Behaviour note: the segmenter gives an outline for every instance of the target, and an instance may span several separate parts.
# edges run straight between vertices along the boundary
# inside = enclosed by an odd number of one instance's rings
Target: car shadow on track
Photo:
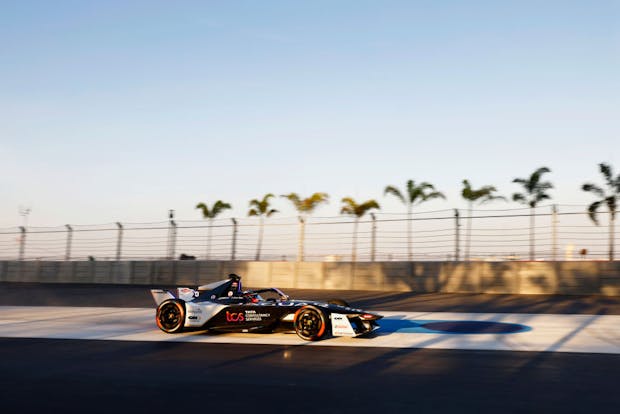
[[[531,327],[520,324],[489,321],[478,321],[430,320],[415,320],[404,319],[404,316],[393,316],[395,317],[386,318],[381,321],[381,330],[377,331],[377,335],[388,335],[392,333],[431,333],[435,334],[439,333],[452,334],[510,334],[531,331]]]

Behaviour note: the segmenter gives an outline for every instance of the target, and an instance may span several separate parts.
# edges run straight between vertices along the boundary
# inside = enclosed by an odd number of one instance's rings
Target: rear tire
[[[185,307],[183,302],[177,299],[170,299],[161,303],[157,308],[156,319],[157,326],[163,331],[167,333],[178,333],[183,331],[185,320]]]
[[[313,306],[304,306],[295,313],[294,323],[295,331],[300,338],[309,341],[315,341],[324,337],[328,330],[328,320],[324,313],[319,309]]]

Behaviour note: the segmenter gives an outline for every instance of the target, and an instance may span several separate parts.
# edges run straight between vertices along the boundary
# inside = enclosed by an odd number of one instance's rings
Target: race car
[[[151,293],[157,305],[156,318],[157,326],[166,333],[177,333],[187,330],[203,330],[217,332],[257,332],[264,333],[285,331],[296,332],[299,337],[308,341],[315,341],[331,335],[356,337],[369,334],[379,328],[377,321],[383,316],[351,307],[345,301],[336,299],[325,302],[306,300],[294,300],[277,288],[242,291],[241,277],[231,273],[227,279],[195,288],[179,288],[171,290],[159,289],[151,289]]]

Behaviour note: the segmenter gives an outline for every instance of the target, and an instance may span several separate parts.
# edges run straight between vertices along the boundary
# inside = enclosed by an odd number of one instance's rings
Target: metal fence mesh
[[[89,260],[179,259],[182,254],[199,259],[224,260],[256,260],[259,248],[260,220],[254,217],[205,221],[169,221],[150,223],[115,223],[95,225],[71,225],[55,227],[0,228],[0,260]],[[415,212],[411,217],[411,251],[413,260],[530,260],[531,217],[529,208],[497,210],[480,209],[472,210],[446,210]],[[260,260],[348,261],[352,259],[354,251],[354,218],[345,216],[315,217],[310,216],[303,225],[297,217],[272,217],[264,220]],[[598,213],[599,226],[593,224],[586,213],[586,206],[561,205],[557,206],[542,206],[534,209],[534,260],[609,260],[611,247],[618,252],[618,241],[610,238],[609,212]],[[377,213],[359,219],[355,248],[356,261],[400,261],[409,259],[408,216],[404,213]]]

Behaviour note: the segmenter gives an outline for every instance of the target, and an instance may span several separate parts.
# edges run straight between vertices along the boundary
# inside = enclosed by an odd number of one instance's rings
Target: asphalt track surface
[[[620,412],[618,385],[620,378],[620,355],[572,353],[472,351],[423,349],[357,348],[158,342],[141,342],[0,338],[0,401],[3,412],[161,412],[173,412],[189,409],[208,412],[226,412],[230,411],[339,413],[358,412],[561,412],[565,413]],[[620,315],[620,298],[493,295],[453,295],[352,292],[290,291],[293,296],[323,299],[339,296],[362,307],[400,311],[449,312],[489,312]],[[0,306],[83,306],[148,307],[152,305],[147,288],[118,286],[0,284]]]

